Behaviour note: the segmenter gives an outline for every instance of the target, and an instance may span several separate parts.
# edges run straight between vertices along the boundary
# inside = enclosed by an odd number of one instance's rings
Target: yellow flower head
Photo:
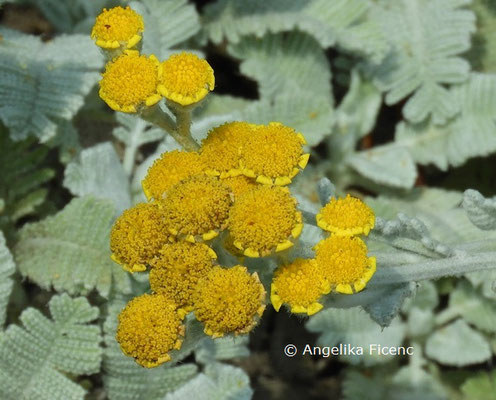
[[[161,199],[169,188],[182,180],[191,176],[201,174],[203,170],[203,166],[197,152],[176,151],[164,152],[159,159],[157,159],[149,169],[147,174],[142,183],[143,190],[148,200],[152,198],[157,199]]]
[[[193,304],[193,294],[199,279],[203,278],[213,268],[213,260],[217,258],[215,252],[205,244],[181,241],[174,243],[167,244],[160,250],[160,254],[151,263],[152,268],[149,277],[151,288],[155,293],[165,294],[169,298],[173,299],[176,304],[191,311]]]
[[[153,295],[145,294],[131,300],[121,312],[118,317],[119,321],[116,337],[124,354],[134,358],[137,363],[144,367],[149,368],[155,367],[171,359],[169,351],[180,349],[185,330],[182,320],[185,314],[182,310],[178,310],[175,304],[164,295]]]
[[[233,194],[235,199],[236,199],[243,194],[253,189],[258,188],[258,185],[253,178],[249,178],[243,175],[238,176],[230,177],[223,179],[223,182],[231,188]]]
[[[364,242],[360,238],[355,237],[331,235],[331,236],[317,244],[315,248],[316,252],[315,259],[318,267],[333,289],[340,293],[349,294],[360,291],[364,288],[375,272],[376,268],[376,261],[374,257],[367,257],[367,248]]]
[[[266,256],[274,250],[277,252],[285,250],[293,245],[292,239],[299,237],[303,226],[301,213],[296,208],[297,201],[290,194],[288,189],[275,186],[261,186],[249,191],[237,198],[229,213],[228,227],[235,246],[247,256],[254,257]]]
[[[202,59],[191,53],[183,52],[171,56],[160,65],[161,73],[161,78],[159,88],[160,93],[168,99],[183,106],[185,106],[201,101],[214,87],[215,81],[214,72],[206,60]]]
[[[108,63],[100,81],[100,86],[99,95],[113,110],[131,113],[137,112],[139,108],[145,105],[150,106],[155,104],[162,98],[157,90],[159,74],[159,63],[154,55],[147,57],[134,50],[126,50],[123,55]]]
[[[332,198],[328,204],[320,210],[316,217],[317,223],[320,228],[338,235],[349,236],[363,234],[367,235],[374,226],[375,218],[373,210],[359,199],[352,197],[348,194],[345,198],[340,199]]]
[[[318,301],[322,295],[330,292],[330,285],[319,272],[315,260],[296,259],[293,263],[278,268],[275,272],[271,288],[271,301],[276,311],[278,311],[283,303],[289,305],[292,313],[305,313],[311,316],[319,311],[324,307]]]
[[[193,242],[200,236],[204,240],[209,240],[218,235],[219,231],[224,230],[232,202],[232,196],[230,188],[217,178],[209,176],[198,175],[186,179],[180,182],[169,189],[165,198],[161,202],[161,206],[168,220],[171,234]]]
[[[208,173],[214,175],[220,175],[221,178],[240,175],[241,171],[239,168],[241,150],[248,137],[253,133],[256,125],[245,122],[229,122],[214,128],[210,130],[207,137],[203,140],[200,152]]]
[[[262,315],[265,308],[264,302],[265,296],[265,290],[256,273],[250,276],[245,267],[237,266],[227,269],[215,266],[204,279],[200,280],[195,297],[195,314],[198,320],[205,324],[205,333],[214,337],[220,337],[227,333],[245,334],[252,330]]]
[[[272,122],[265,126],[258,126],[247,139],[242,149],[240,165],[243,172],[246,176],[256,178],[258,183],[267,184],[286,185],[290,183],[292,178],[299,172],[299,168],[303,169],[308,162],[309,154],[303,154],[303,150],[302,146],[306,143],[304,138],[301,133],[297,133],[291,128],[276,122]]]
[[[141,34],[144,29],[143,18],[129,7],[123,8],[119,6],[108,10],[104,8],[102,13],[97,17],[91,33],[91,38],[96,41],[96,45],[105,49],[115,49],[120,47],[131,48],[137,44],[141,39]]]
[[[110,246],[112,253],[112,259],[121,265],[125,269],[131,272],[142,271],[146,270],[146,266],[155,256],[163,245],[169,240],[169,234],[164,216],[160,209],[156,203],[141,203],[127,210],[116,220],[110,235]]]

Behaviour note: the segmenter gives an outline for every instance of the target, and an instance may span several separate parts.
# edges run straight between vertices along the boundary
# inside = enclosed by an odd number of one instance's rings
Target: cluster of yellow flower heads
[[[130,113],[134,113],[146,106],[151,106],[157,103],[164,97],[173,104],[184,106],[194,104],[200,101],[214,88],[215,82],[213,70],[207,62],[193,54],[184,52],[172,55],[169,59],[161,62],[153,55],[141,55],[137,47],[141,42],[144,24],[141,16],[128,7],[124,8],[119,6],[109,10],[105,9],[97,18],[91,34],[97,45],[102,48],[111,59],[107,64],[100,83],[99,96],[114,110]]]
[[[271,288],[271,301],[277,312],[284,303],[288,305],[292,313],[304,313],[311,315],[321,310],[323,306],[319,301],[322,296],[329,293],[333,290],[338,293],[351,294],[362,291],[376,270],[376,262],[374,257],[367,257],[367,247],[363,240],[356,235],[362,234],[367,235],[374,226],[375,218],[373,211],[364,203],[360,200],[348,195],[344,198],[332,198],[328,204],[320,210],[316,217],[317,225],[331,234],[315,246],[315,259],[306,260],[298,259],[292,263],[278,268],[275,272]]]
[[[265,257],[286,251],[294,245],[303,230],[302,214],[287,187],[308,162],[309,154],[304,153],[305,140],[302,134],[278,122],[261,125],[244,122],[230,122],[211,129],[198,151],[172,151],[163,153],[149,169],[141,184],[147,200],[125,211],[115,222],[110,237],[111,258],[130,273],[148,271],[151,292],[135,298],[120,312],[117,339],[124,353],[144,367],[154,367],[171,359],[171,352],[180,349],[185,332],[184,317],[191,312],[204,326],[204,332],[212,337],[245,334],[252,330],[264,312],[266,292],[256,273],[250,274],[245,266],[224,267],[217,265],[216,246],[223,246],[243,264],[246,257]],[[174,106],[189,110],[207,95],[214,85],[213,71],[206,61],[187,53],[175,54],[161,64],[153,55],[142,55],[134,48],[140,41],[144,27],[141,17],[129,8],[117,7],[103,12],[97,19],[91,35],[100,47],[112,50],[115,56],[107,65],[100,84],[100,96],[112,109],[127,112],[138,112],[142,107],[154,105],[164,96]],[[363,289],[375,270],[375,258],[367,258],[367,249],[359,234],[367,235],[374,224],[374,214],[363,202],[348,196],[344,199],[332,199],[317,216],[317,225],[332,234],[317,245],[315,259],[298,259],[275,270],[271,287],[271,301],[277,312],[284,303],[295,313],[314,314],[323,308],[318,299],[332,290],[350,294]]]

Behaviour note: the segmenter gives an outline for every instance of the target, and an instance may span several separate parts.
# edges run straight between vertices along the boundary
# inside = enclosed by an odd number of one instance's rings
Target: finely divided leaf
[[[228,365],[217,363],[213,363],[206,366],[204,372],[198,375],[182,387],[174,392],[167,395],[164,400],[180,400],[184,399],[207,400],[215,399],[218,400],[247,400],[252,399],[253,391],[250,387],[250,383],[249,378],[242,369]]]
[[[323,51],[315,40],[311,36],[298,32],[292,32],[288,34],[268,34],[260,40],[253,37],[245,38],[235,45],[230,45],[228,49],[231,55],[243,60],[240,67],[241,72],[249,77],[258,81],[261,98],[270,100],[283,92],[293,97],[299,96],[301,92],[310,92],[315,96],[319,96],[328,100],[332,105],[331,90],[331,77],[330,66]]]
[[[0,397],[6,399],[29,399],[50,400],[84,399],[85,389],[68,378],[66,374],[77,375],[98,373],[100,366],[102,351],[100,345],[101,336],[99,327],[87,323],[96,319],[99,313],[97,307],[91,307],[85,298],[71,298],[66,294],[52,297],[48,305],[53,319],[48,319],[39,311],[33,308],[26,309],[19,318],[25,328],[12,324],[8,327],[0,342]]]
[[[496,198],[488,199],[484,198],[477,190],[469,189],[464,192],[462,205],[472,223],[482,230],[492,230],[496,229]]]
[[[170,0],[166,1],[156,0],[143,0],[139,2],[135,1],[130,2],[131,7],[143,17],[145,26],[143,38],[143,52],[147,54],[153,53],[160,59],[166,59],[171,53],[170,49],[195,35],[201,29],[200,21],[194,5],[189,4],[187,0]]]
[[[443,123],[459,111],[459,106],[453,99],[449,91],[443,85],[463,82],[467,80],[470,67],[469,63],[458,56],[470,48],[470,36],[475,30],[475,15],[469,10],[461,8],[470,1],[464,0],[442,0],[438,1],[422,0],[399,0],[394,2],[383,1],[373,9],[374,19],[378,21],[393,45],[393,50],[374,71],[376,84],[387,93],[385,100],[388,105],[394,104],[412,94],[403,110],[405,117],[410,121],[416,123],[422,122],[431,115],[434,123]]]
[[[413,187],[417,176],[417,172],[416,167],[411,155],[407,149],[393,144],[379,146],[369,150],[358,152],[350,156],[347,161],[350,166],[363,176],[375,182],[398,188],[409,189]]]
[[[56,135],[58,120],[70,120],[81,107],[87,94],[100,77],[99,71],[102,65],[103,57],[88,35],[63,35],[45,43],[36,37],[5,29],[0,29],[3,44],[0,48],[0,72],[4,78],[0,87],[0,118],[9,129],[11,137],[15,140],[20,140],[30,136],[35,136],[43,143]]]
[[[128,273],[110,259],[109,234],[115,210],[110,202],[89,197],[75,198],[60,212],[39,222],[25,225],[19,232],[19,240],[15,249],[15,255],[19,270],[21,274],[47,290],[52,287],[57,291],[66,291],[72,294],[86,294],[95,289],[104,297],[108,296],[113,284],[116,291],[129,292],[130,288]]]
[[[73,195],[79,196],[92,195],[96,198],[111,200],[115,206],[117,214],[121,214],[123,211],[131,206],[130,189],[128,178],[112,145],[110,142],[105,142],[84,150],[80,154],[78,160],[67,164],[63,185],[70,190]]]

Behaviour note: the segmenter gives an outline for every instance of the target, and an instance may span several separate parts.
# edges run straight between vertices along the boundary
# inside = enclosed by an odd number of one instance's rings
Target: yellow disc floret
[[[222,178],[230,176],[236,176],[241,174],[239,167],[241,151],[243,146],[247,139],[253,132],[257,125],[250,124],[246,122],[230,122],[217,127],[209,131],[208,136],[203,140],[200,152],[204,163],[206,167],[206,172],[213,175],[220,175]]]
[[[249,178],[243,175],[238,176],[230,177],[223,179],[223,182],[231,188],[233,194],[235,199],[247,192],[253,189],[258,188],[257,184],[253,178]]]
[[[184,241],[167,244],[160,250],[160,253],[151,263],[152,268],[149,275],[150,285],[153,292],[167,295],[169,298],[173,299],[176,304],[191,311],[193,304],[193,295],[199,280],[204,277],[213,267],[213,261],[216,257],[215,253],[211,248],[204,244],[200,243],[191,243]]]
[[[320,271],[327,280],[333,289],[340,293],[349,294],[360,291],[364,288],[375,272],[376,268],[376,261],[374,257],[367,257],[367,247],[363,241],[357,237],[331,235],[331,236],[317,244],[315,248],[316,252],[315,260]]]
[[[232,196],[230,188],[215,177],[200,175],[185,179],[169,189],[165,198],[161,202],[161,206],[170,224],[170,228],[169,232],[173,235],[193,242],[198,239],[209,240],[218,235],[219,231],[224,230],[232,202]]]
[[[96,45],[105,49],[115,49],[120,47],[131,48],[137,44],[141,39],[141,35],[144,29],[143,18],[129,7],[123,8],[119,6],[109,9],[103,9],[102,13],[97,17],[91,33],[91,38],[96,41]]]
[[[152,198],[157,199],[161,199],[169,188],[186,178],[203,173],[203,167],[198,153],[174,150],[176,151],[164,152],[159,159],[157,159],[149,169],[147,174],[142,183],[143,190],[148,200]]]
[[[118,317],[119,321],[116,337],[124,354],[134,358],[137,363],[144,367],[150,368],[155,367],[171,359],[169,351],[180,349],[185,329],[182,323],[185,314],[182,310],[178,310],[175,304],[164,295],[153,295],[145,294],[131,300],[121,312]]]
[[[242,148],[240,166],[245,175],[251,177],[256,178],[257,182],[264,184],[286,185],[290,183],[292,178],[299,172],[300,168],[304,168],[308,162],[309,154],[303,154],[303,144],[305,144],[305,140],[301,133],[296,133],[292,128],[285,126],[280,123],[273,122],[266,126],[258,126],[248,138]]]
[[[157,90],[159,74],[159,63],[155,56],[147,57],[134,50],[126,50],[123,55],[108,63],[100,81],[100,86],[99,95],[111,108],[117,111],[132,113],[137,112],[140,107],[145,106],[150,106],[155,104],[162,98]]]
[[[183,53],[173,55],[161,64],[161,78],[159,88],[160,93],[168,99],[183,106],[185,106],[201,101],[214,87],[215,81],[214,72],[206,60],[202,59],[191,53],[181,52]]]
[[[220,337],[233,332],[235,335],[248,333],[256,325],[264,310],[265,290],[256,273],[250,276],[245,267],[237,266],[227,269],[216,266],[212,269],[204,279],[200,280],[195,297],[195,315],[199,321],[203,322],[205,326],[205,333],[214,337]]]
[[[374,226],[375,220],[374,213],[370,207],[357,198],[352,197],[348,194],[345,198],[340,199],[332,198],[328,204],[320,210],[316,217],[317,223],[320,228],[338,235],[350,236],[362,234],[367,235]]]
[[[290,194],[288,189],[275,186],[270,187],[261,185],[257,188],[249,191],[238,197],[230,211],[228,226],[234,245],[247,256],[254,257],[266,256],[273,251],[281,251],[293,246],[293,240],[300,235],[302,228],[302,217],[296,206],[297,202]]]
[[[319,272],[315,260],[296,259],[293,263],[278,268],[275,272],[271,287],[271,301],[276,311],[278,311],[283,303],[289,305],[290,309],[292,313],[305,313],[309,315],[313,315],[322,309],[323,305],[317,302],[321,296],[330,292],[330,285]]]
[[[131,272],[142,271],[146,270],[147,265],[158,253],[161,248],[169,239],[169,234],[164,216],[160,209],[156,203],[141,203],[125,211],[116,221],[111,231],[110,238],[110,246],[112,253],[112,259],[121,265],[125,269]]]

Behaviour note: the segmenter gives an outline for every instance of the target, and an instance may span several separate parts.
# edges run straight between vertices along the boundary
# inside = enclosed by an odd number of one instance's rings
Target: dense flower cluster
[[[356,235],[363,234],[367,235],[374,226],[375,219],[373,211],[364,203],[360,200],[347,195],[344,199],[332,198],[329,203],[320,210],[316,217],[317,225],[326,231],[331,232],[330,236],[318,243],[315,247],[315,259],[309,260],[296,260],[291,264],[279,267],[275,272],[271,288],[271,301],[277,312],[283,304],[287,304],[292,313],[304,313],[311,315],[319,311],[324,306],[317,302],[321,296],[333,291],[344,294],[352,294],[363,290],[375,272],[376,268],[376,261],[374,257],[367,257],[367,247],[364,241]]]
[[[129,113],[137,113],[145,107],[153,106],[163,98],[182,106],[198,103],[214,88],[215,80],[213,71],[209,64],[204,60],[191,53],[175,54],[161,63],[154,55],[141,55],[136,46],[140,41],[144,27],[143,18],[130,8],[115,7],[109,10],[105,9],[97,18],[91,34],[96,44],[106,51],[106,54],[110,59],[101,78],[99,96],[114,110]]]
[[[290,259],[288,250],[296,244],[303,228],[303,217],[287,186],[306,165],[310,156],[304,152],[305,139],[302,134],[279,122],[271,122],[266,125],[235,121],[212,128],[197,151],[172,151],[164,153],[150,166],[141,186],[149,203],[140,203],[125,211],[115,222],[110,237],[111,258],[130,273],[148,271],[151,293],[134,298],[120,313],[117,339],[124,353],[134,358],[142,366],[153,367],[171,359],[170,352],[180,348],[185,329],[182,322],[189,311],[204,325],[204,332],[212,337],[245,334],[253,329],[264,312],[266,292],[256,273],[251,274],[243,265],[224,267],[217,265],[217,252],[227,250],[243,264],[246,257],[270,257],[278,254]],[[100,95],[114,111],[136,112],[165,98],[177,117],[186,115],[214,88],[214,72],[206,61],[187,53],[174,54],[162,64],[152,55],[148,57],[128,48],[136,44],[143,29],[141,18],[130,9],[117,8],[103,12],[97,19],[92,35],[100,46],[113,49],[114,58],[108,63],[100,85]],[[348,196],[344,199],[332,199],[317,216],[317,225],[332,234],[317,245],[315,259],[297,259],[278,268],[273,275],[270,299],[277,312],[284,303],[294,313],[314,314],[323,308],[322,297],[332,291],[350,294],[362,290],[375,271],[375,259],[367,257],[366,244],[355,235],[368,234],[374,225],[374,213],[361,201]],[[185,135],[184,126],[176,122],[176,134]],[[120,23],[129,25],[118,29]]]

